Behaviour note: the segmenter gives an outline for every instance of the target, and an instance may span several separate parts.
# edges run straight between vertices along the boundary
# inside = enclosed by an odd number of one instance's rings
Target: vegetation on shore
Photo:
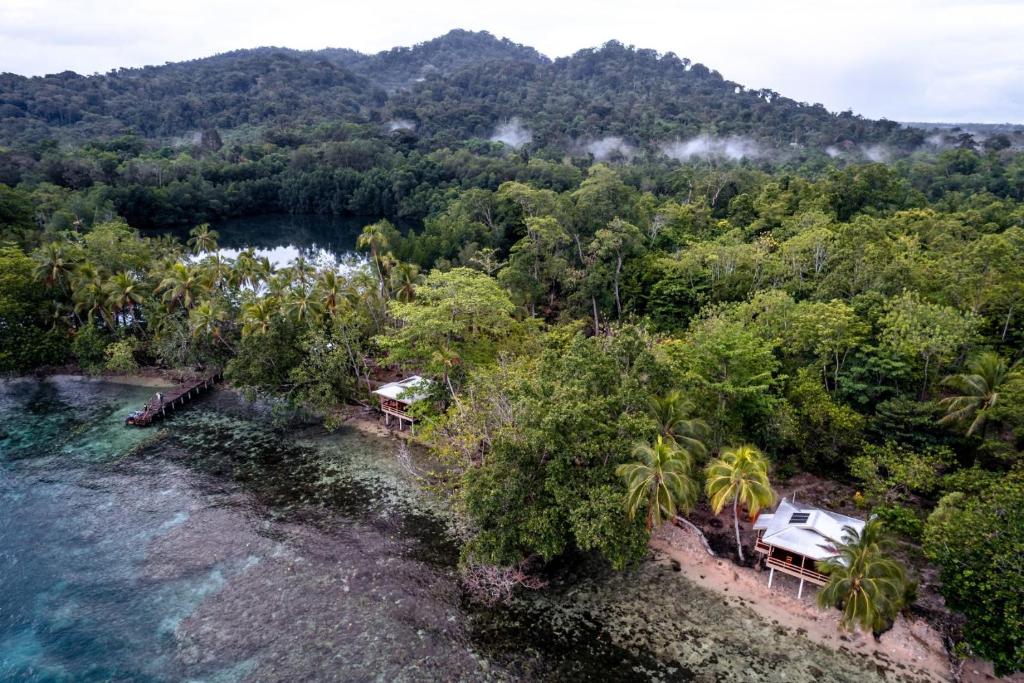
[[[812,150],[789,157],[729,160],[711,154],[678,160],[654,152],[610,155],[573,151],[557,125],[574,105],[554,101],[531,121],[538,139],[526,147],[478,138],[497,122],[471,117],[495,97],[447,74],[396,95],[370,120],[374,100],[359,83],[335,74],[360,99],[360,119],[278,122],[227,142],[207,133],[195,145],[169,146],[92,117],[88,126],[114,126],[83,144],[60,147],[22,120],[0,155],[0,368],[5,373],[74,361],[86,369],[130,370],[137,365],[220,366],[237,386],[314,408],[333,426],[345,401],[365,399],[380,368],[398,368],[433,378],[434,395],[420,406],[424,437],[446,461],[448,484],[469,524],[466,564],[521,569],[574,552],[593,552],[622,569],[642,559],[652,527],[709,497],[716,512],[730,506],[734,522],[774,502],[770,482],[802,470],[857,483],[859,504],[879,521],[843,549],[850,559],[821,598],[844,609],[846,621],[876,630],[912,597],[891,587],[906,580],[875,528],[878,524],[938,567],[947,602],[966,616],[965,641],[1004,672],[1024,668],[1024,583],[1018,565],[1023,543],[1024,399],[1024,156],[1005,144],[962,137],[940,152],[906,152],[893,164],[865,163]],[[688,97],[708,108],[724,96],[719,78],[635,51],[613,46],[563,62],[539,62],[544,77],[516,79],[509,61],[482,67],[484,76],[540,102],[550,78],[589,103],[571,121],[578,137],[655,130],[694,135],[703,129],[666,109],[675,89],[657,93],[646,108],[611,83],[600,64],[627,65],[647,82],[694,85]],[[225,257],[205,219],[270,211],[374,214],[358,242],[366,257],[338,265],[298,260],[278,270],[252,250]],[[787,104],[765,114],[761,97],[722,116],[781,137],[802,129],[820,141],[910,140],[890,124],[810,114]],[[138,230],[175,223],[197,224],[187,245]],[[385,114],[414,117],[422,132],[381,131]],[[388,220],[414,219],[415,228],[401,230]]]

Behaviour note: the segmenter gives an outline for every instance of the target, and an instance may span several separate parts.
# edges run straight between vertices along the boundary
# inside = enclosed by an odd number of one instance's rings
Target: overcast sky
[[[455,27],[490,31],[557,57],[613,39],[684,56],[718,70],[723,76],[753,88],[770,88],[798,100],[823,103],[833,111],[851,109],[867,116],[905,121],[1024,122],[1024,0],[758,0],[653,2],[649,0],[518,0],[501,4],[477,0],[416,0],[362,1],[291,0],[275,3],[235,0],[0,0],[0,70],[37,76],[69,69],[88,75],[121,66],[139,66],[200,57],[237,48],[272,45],[296,48],[347,47],[371,52],[430,39]]]

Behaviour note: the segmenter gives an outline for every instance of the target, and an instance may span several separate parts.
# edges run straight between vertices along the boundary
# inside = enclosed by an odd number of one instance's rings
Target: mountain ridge
[[[388,121],[408,122],[428,149],[466,139],[495,137],[496,126],[520,121],[531,148],[570,152],[610,138],[619,138],[618,152],[647,146],[650,150],[705,134],[716,139],[749,138],[752,144],[773,147],[847,145],[885,144],[898,149],[912,149],[924,140],[921,134],[891,121],[866,119],[850,112],[832,113],[820,104],[800,103],[770,89],[750,90],[697,61],[613,41],[552,60],[533,48],[484,32],[456,29],[434,39],[369,55],[345,48],[313,50],[267,47],[237,50],[188,61],[114,70],[102,75],[84,76],[67,71],[38,78],[0,74],[0,145],[21,146],[52,138],[69,143],[134,134],[159,142],[208,128],[233,129],[245,126],[284,128],[339,121],[360,125],[388,126]]]

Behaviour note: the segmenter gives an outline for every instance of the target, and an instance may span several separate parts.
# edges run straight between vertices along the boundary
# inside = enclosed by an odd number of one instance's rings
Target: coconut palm
[[[329,315],[334,316],[336,312],[346,304],[345,293],[345,282],[334,270],[324,270],[318,274],[315,290],[316,295],[320,299],[324,309]]]
[[[59,242],[51,242],[40,247],[35,254],[36,265],[34,271],[34,276],[49,288],[59,287],[63,289],[68,285],[74,270],[74,265],[63,244]]]
[[[979,354],[967,362],[968,373],[947,376],[941,383],[957,392],[939,401],[946,408],[946,415],[939,421],[943,424],[969,424],[966,434],[970,436],[985,424],[991,410],[997,405],[1001,393],[1009,382],[1020,377],[1019,362],[1009,364],[995,352],[990,351]]]
[[[316,268],[310,261],[300,254],[286,270],[293,282],[298,283],[303,290],[307,289],[316,274]]]
[[[292,318],[297,322],[302,323],[308,320],[316,320],[323,312],[323,306],[317,299],[313,292],[301,290],[292,290],[288,296],[284,299],[282,308],[285,315]]]
[[[185,312],[193,306],[196,298],[204,292],[203,278],[196,268],[187,266],[180,262],[172,265],[161,280],[155,291],[163,294],[163,299],[170,308],[178,304]]]
[[[674,390],[662,397],[653,396],[649,400],[649,408],[651,414],[657,422],[659,433],[667,439],[671,440],[695,456],[703,456],[706,452],[706,447],[702,439],[706,437],[709,431],[708,427],[703,420],[688,417],[691,412],[692,406],[679,392]]]
[[[380,289],[382,296],[386,296],[385,280],[381,257],[390,247],[388,232],[394,229],[388,221],[382,220],[364,227],[357,241],[357,249],[369,249],[378,277]]]
[[[210,287],[219,291],[223,291],[230,283],[233,271],[231,263],[218,254],[218,252],[204,258],[199,267],[201,268],[206,280]]]
[[[732,504],[734,516],[734,524],[739,560],[744,561],[738,521],[740,505],[746,507],[750,515],[756,515],[763,507],[767,507],[774,503],[776,496],[770,485],[767,472],[768,466],[767,461],[763,455],[755,446],[744,445],[723,451],[719,458],[709,463],[706,468],[706,483],[705,487],[715,514],[719,514],[727,504]]]
[[[823,607],[839,607],[843,610],[842,625],[850,629],[857,625],[866,630],[881,631],[904,606],[908,583],[905,570],[899,562],[889,557],[892,547],[878,518],[868,520],[862,532],[848,526],[844,527],[844,537],[837,556],[818,563],[818,569],[829,576],[829,581],[818,595],[818,604]]]
[[[279,303],[271,297],[264,297],[245,306],[243,310],[243,326],[242,333],[244,337],[252,334],[259,334],[268,332],[272,323],[280,308]]]
[[[191,236],[187,243],[195,254],[207,253],[216,251],[219,242],[217,242],[219,235],[216,231],[210,229],[209,224],[201,224],[190,231]]]
[[[105,283],[104,290],[107,295],[107,306],[110,312],[119,324],[123,324],[126,316],[130,316],[133,326],[138,322],[136,314],[138,306],[144,301],[140,283],[130,274],[122,272],[114,275]]]
[[[217,303],[208,299],[200,303],[189,311],[189,323],[191,331],[193,337],[206,336],[218,341],[230,350],[231,346],[224,336],[224,329],[229,317],[227,312]]]
[[[391,282],[394,295],[398,300],[407,303],[413,301],[415,297],[415,287],[423,282],[423,277],[420,273],[420,269],[418,265],[410,263],[397,263],[391,271]]]
[[[107,297],[102,276],[98,268],[90,262],[84,262],[77,267],[73,275],[72,286],[74,307],[76,315],[80,316],[84,314],[90,324],[94,321],[97,314],[112,328],[114,327],[106,308]]]
[[[652,444],[636,443],[631,451],[638,461],[620,465],[615,473],[624,480],[627,486],[626,506],[628,515],[632,519],[643,504],[648,506],[646,527],[648,531],[666,521],[674,518],[678,510],[689,511],[695,503],[698,493],[698,486],[694,477],[692,457],[687,451],[680,449],[676,443],[659,435]]]
[[[253,248],[248,248],[239,253],[238,257],[236,258],[232,275],[233,284],[243,286],[254,288],[261,282],[260,265]]]

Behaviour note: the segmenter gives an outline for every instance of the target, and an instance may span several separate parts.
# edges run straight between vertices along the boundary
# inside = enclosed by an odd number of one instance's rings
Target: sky
[[[139,66],[191,59],[239,48],[272,45],[303,49],[346,47],[369,53],[428,40],[455,28],[482,30],[531,46],[554,58],[612,40],[686,57],[719,71],[724,77],[752,88],[769,88],[798,101],[819,102],[835,112],[850,109],[864,116],[902,121],[1024,123],[1024,0],[733,0],[725,1],[689,0],[519,0],[501,4],[475,0],[409,0],[365,1],[292,0],[274,3],[245,0],[0,0],[0,71],[36,76],[70,69],[86,75],[124,66]]]

